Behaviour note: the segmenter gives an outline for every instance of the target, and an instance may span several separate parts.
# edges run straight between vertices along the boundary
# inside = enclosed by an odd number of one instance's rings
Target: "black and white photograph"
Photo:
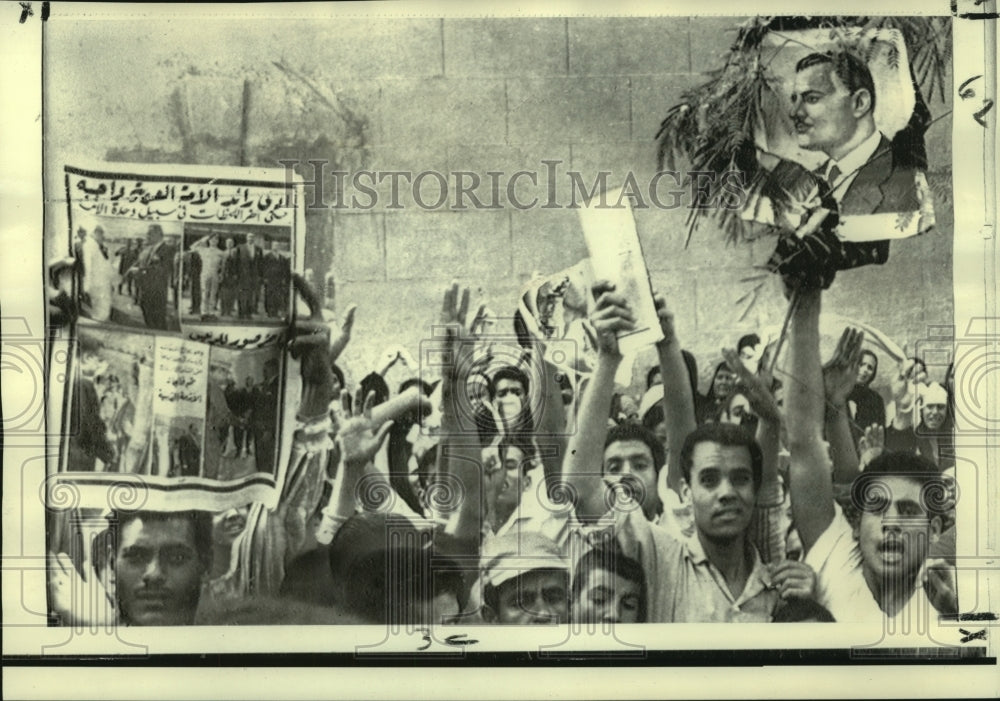
[[[198,322],[247,325],[258,323],[282,325],[287,323],[290,301],[292,262],[290,230],[281,228],[246,225],[210,225],[186,224],[184,228],[184,245],[181,262],[182,275],[180,291],[181,318],[185,324]]]
[[[210,354],[205,421],[206,431],[204,447],[205,463],[203,477],[225,481],[232,480],[258,472],[273,472],[275,468],[279,416],[281,397],[280,378],[281,356],[268,350],[251,353],[238,353],[215,347]]]
[[[995,20],[966,17],[995,10],[927,2],[908,7],[772,7],[595,8],[455,9],[421,3],[236,5],[232,11],[171,4],[153,9],[51,5],[42,33],[44,222],[34,274],[45,281],[45,447],[34,510],[22,522],[41,542],[31,620],[62,655],[125,654],[129,645],[168,665],[171,654],[233,668],[274,664],[365,668],[381,685],[408,666],[430,685],[438,667],[513,667],[524,695],[535,669],[600,676],[697,668],[720,684],[733,667],[862,677],[900,665],[915,697],[943,688],[923,679],[958,663],[974,678],[996,668],[996,514],[995,209]],[[728,694],[789,691],[744,686],[730,678]],[[829,681],[804,689],[862,691]],[[115,643],[79,631],[114,630]]]
[[[77,345],[75,377],[69,399],[66,472],[102,472],[143,473],[150,457],[153,362],[154,348],[153,337],[138,333],[114,335],[104,335],[91,328],[81,329]]]
[[[90,221],[77,221],[72,244],[72,255],[77,265],[79,297],[81,316],[102,323],[160,331],[179,331],[178,314],[178,281],[181,226],[96,216]]]

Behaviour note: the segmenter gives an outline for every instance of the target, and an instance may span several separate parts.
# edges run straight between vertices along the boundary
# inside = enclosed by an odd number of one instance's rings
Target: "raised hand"
[[[922,377],[926,378],[926,373],[918,370],[918,366],[914,359],[906,358],[899,365],[895,376],[891,384],[892,397],[896,404],[896,410],[897,416],[911,410],[916,397],[916,385]]]
[[[873,424],[866,428],[863,435],[859,440],[858,444],[859,460],[859,470],[863,470],[867,465],[884,451],[885,445],[885,430],[881,425]]]
[[[360,392],[353,402],[349,392],[345,390],[340,393],[344,419],[339,428],[338,436],[343,452],[343,459],[347,465],[363,466],[368,464],[382,447],[394,422],[386,421],[379,426],[372,416],[375,397],[375,392],[369,392],[362,402]]]
[[[668,346],[677,341],[675,329],[674,315],[672,311],[668,309],[665,297],[655,291],[653,295],[654,304],[660,324],[663,339],[656,344],[659,346]]]
[[[590,322],[596,335],[591,339],[597,348],[600,355],[617,358],[621,357],[616,335],[622,331],[632,330],[635,326],[635,317],[626,298],[615,292],[615,286],[607,281],[598,281],[592,286],[592,291],[596,299],[596,308],[590,318]]]
[[[770,374],[767,353],[761,358],[758,374],[752,374],[743,363],[735,349],[722,349],[723,357],[730,369],[736,374],[754,413],[763,420],[775,424],[781,424],[781,412],[771,390],[773,379]]]
[[[468,370],[468,363],[458,362],[471,355],[475,344],[471,342],[475,337],[472,329],[481,327],[481,319],[485,310],[485,305],[480,305],[472,320],[468,319],[470,299],[470,288],[461,288],[454,282],[444,293],[440,320],[440,324],[447,326],[447,349],[450,360],[450,378],[457,380],[461,368]]]
[[[861,331],[848,327],[843,332],[833,356],[823,368],[823,374],[824,386],[827,402],[837,409],[841,409],[846,406],[848,396],[856,383],[858,370],[861,359],[861,352],[864,335]]]
[[[287,346],[293,358],[300,361],[300,370],[303,382],[302,397],[298,414],[300,419],[308,420],[326,415],[330,403],[334,398],[330,335],[330,328],[324,319],[322,303],[316,291],[298,274],[292,274],[293,286],[310,308],[310,317],[306,319],[297,319],[291,331],[292,338]]]
[[[94,572],[88,580],[79,574],[68,554],[49,552],[47,557],[48,565],[48,585],[52,611],[57,614],[63,626],[112,625],[117,619],[114,603]]]

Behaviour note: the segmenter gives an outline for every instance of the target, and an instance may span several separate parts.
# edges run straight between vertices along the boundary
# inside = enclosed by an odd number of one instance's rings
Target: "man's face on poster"
[[[858,102],[836,75],[831,64],[818,64],[796,72],[791,114],[798,144],[802,149],[820,151],[835,158],[840,157],[839,147],[849,142],[856,132],[860,118],[869,110],[858,106]]]

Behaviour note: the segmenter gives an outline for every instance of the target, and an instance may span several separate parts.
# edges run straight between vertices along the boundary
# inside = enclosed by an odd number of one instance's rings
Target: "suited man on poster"
[[[830,187],[841,217],[889,213],[916,212],[922,209],[917,186],[917,170],[911,165],[901,165],[896,161],[890,140],[877,129],[874,116],[877,97],[871,72],[863,60],[847,52],[810,54],[797,63],[791,115],[798,144],[803,149],[823,152],[829,157],[816,172]],[[878,241],[875,248],[876,263],[884,262],[888,255],[888,241]],[[873,232],[870,241],[888,237]]]

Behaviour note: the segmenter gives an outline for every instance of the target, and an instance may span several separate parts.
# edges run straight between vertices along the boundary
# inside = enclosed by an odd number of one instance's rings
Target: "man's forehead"
[[[749,449],[745,446],[723,445],[709,440],[696,445],[692,453],[692,473],[696,472],[701,469],[718,469],[726,471],[737,469],[751,469],[751,458]]]
[[[644,457],[652,458],[652,453],[648,445],[644,442],[638,439],[623,440],[616,441],[607,446],[605,450],[605,458]]]
[[[633,587],[638,588],[638,583],[606,567],[599,566],[590,569],[587,575],[587,588],[593,589],[598,588],[616,589],[619,590]]]
[[[906,501],[914,501],[920,503],[923,489],[923,485],[915,480],[902,476],[892,475],[880,477],[880,480],[883,484],[891,502]]]
[[[827,93],[836,92],[840,84],[833,69],[832,64],[822,63],[809,67],[797,72],[795,82],[797,92],[801,93],[811,90]]]
[[[159,545],[174,544],[192,546],[194,542],[193,524],[185,517],[172,517],[162,520],[143,519],[139,517],[127,522],[121,530],[121,546],[131,545],[154,544]]]

